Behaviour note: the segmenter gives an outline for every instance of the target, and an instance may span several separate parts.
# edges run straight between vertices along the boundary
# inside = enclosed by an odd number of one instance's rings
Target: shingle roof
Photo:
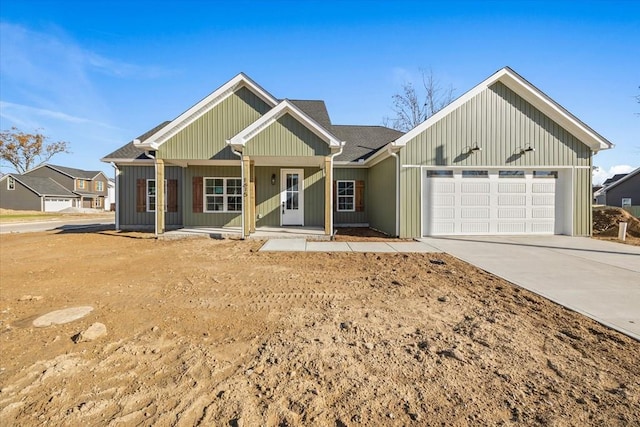
[[[36,177],[14,174],[9,174],[19,182],[33,190],[41,196],[60,196],[77,198],[77,196],[51,178]]]
[[[347,142],[340,156],[336,156],[336,160],[341,161],[352,161],[365,160],[371,156],[380,149],[404,134],[402,132],[382,126],[339,125],[333,125],[332,130],[334,135]]]
[[[59,171],[68,175],[74,178],[91,179],[103,172],[99,171],[89,171],[73,168],[55,165],[47,164],[43,166],[48,166]]]
[[[400,137],[404,133],[382,126],[336,125],[332,125],[325,102],[321,100],[288,100],[328,131],[346,143],[342,154],[335,159],[339,161],[352,161],[365,160],[390,142]],[[142,150],[135,147],[132,140],[103,159],[149,159]],[[137,138],[142,141],[169,124],[168,120],[159,125]]]
[[[332,125],[324,101],[318,100],[291,100],[295,105],[334,135],[346,143],[342,154],[335,158],[339,161],[352,161],[365,160],[379,150],[379,149],[403,135],[403,132],[381,126],[353,125]]]
[[[625,173],[623,174],[616,174],[612,177],[604,181],[603,186],[606,186],[612,184],[617,181],[623,178],[628,174]]]
[[[146,156],[144,150],[139,149],[134,146],[133,141],[130,142],[119,148],[113,152],[105,156],[104,155],[104,159],[150,159],[150,157]],[[172,122],[166,121],[143,134],[136,139],[143,141],[158,131],[166,126]]]
[[[320,100],[288,100],[299,108],[319,124],[331,133],[331,121],[324,101]]]

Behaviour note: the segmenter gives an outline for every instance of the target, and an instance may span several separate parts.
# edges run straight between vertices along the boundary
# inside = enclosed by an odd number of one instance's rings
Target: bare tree
[[[31,134],[25,133],[13,126],[10,130],[6,130],[0,133],[0,160],[6,161],[19,173],[23,173],[51,159],[55,154],[62,153],[69,153],[68,149],[69,143],[64,141],[52,142],[48,142],[48,137],[38,132]]]
[[[392,96],[393,105],[392,109],[396,117],[387,117],[383,118],[383,125],[405,132],[415,127],[445,107],[453,101],[455,89],[451,85],[443,88],[431,69],[429,71],[421,70],[423,95],[419,93],[411,82],[403,83],[401,92]]]

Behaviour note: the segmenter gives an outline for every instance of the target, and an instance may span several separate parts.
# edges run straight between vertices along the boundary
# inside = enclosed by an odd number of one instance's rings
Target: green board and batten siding
[[[166,160],[177,159],[204,159],[227,160],[239,160],[227,145],[226,140],[234,136],[259,118],[271,108],[261,99],[246,88],[242,87],[196,120],[170,138],[158,148],[158,157]]]
[[[395,158],[390,157],[373,166],[369,171],[368,192],[369,208],[367,209],[370,226],[391,236],[396,236],[396,168],[397,162]]]
[[[589,201],[591,197],[591,149],[502,83],[497,82],[456,109],[408,142],[400,152],[401,164],[407,166],[457,166],[461,167],[488,166],[524,167],[539,166],[547,167],[571,165],[581,167],[574,170],[574,202],[573,234],[578,235],[591,235],[591,213]],[[421,235],[421,170],[417,167],[402,167],[401,172],[401,237],[415,237]],[[520,154],[521,150],[529,145],[535,148],[534,152]],[[469,149],[477,145],[483,150],[470,154]]]
[[[281,187],[280,176],[281,167],[255,167],[255,174],[256,202],[256,215],[261,217],[256,219],[256,226],[280,226],[281,215],[280,210],[281,204],[280,191]],[[302,167],[304,175],[304,218],[305,226],[313,226],[324,227],[324,179],[322,170],[320,168]],[[271,184],[271,176],[275,174],[276,180],[275,184]]]
[[[245,146],[243,153],[249,156],[303,157],[312,156],[326,156],[330,154],[330,149],[328,144],[289,114],[285,114],[252,138]]]
[[[364,181],[365,183],[364,191],[365,195],[364,205],[365,209],[361,212],[337,212],[335,204],[335,195],[334,198],[334,224],[346,225],[353,224],[368,224],[369,221],[367,213],[370,205],[369,188],[368,175],[370,170],[363,168],[336,168],[334,171],[334,181],[345,180]]]
[[[121,228],[153,228],[155,224],[155,212],[137,212],[137,183],[138,179],[155,179],[155,169],[153,165],[147,166],[129,166],[119,165],[120,172],[118,178],[121,191],[118,193],[119,215],[119,220]],[[183,169],[178,167],[165,167],[165,179],[173,179],[178,180],[178,212],[165,212],[165,219],[167,227],[182,225],[182,215],[181,215],[185,192],[183,188]]]
[[[190,166],[184,170],[185,176],[183,187],[184,200],[184,226],[196,226],[200,227],[205,226],[215,227],[232,226],[241,226],[241,212],[193,212],[193,177],[212,178],[241,178],[241,169],[239,165],[237,166]]]

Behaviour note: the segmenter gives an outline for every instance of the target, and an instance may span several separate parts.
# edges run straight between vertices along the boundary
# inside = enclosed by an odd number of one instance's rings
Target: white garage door
[[[56,198],[45,198],[44,204],[45,212],[56,212],[67,208],[72,207],[72,199]]]
[[[425,170],[423,187],[423,231],[425,235],[483,235],[506,234],[554,234],[556,213],[556,183],[558,176],[557,171],[509,170],[455,170]]]

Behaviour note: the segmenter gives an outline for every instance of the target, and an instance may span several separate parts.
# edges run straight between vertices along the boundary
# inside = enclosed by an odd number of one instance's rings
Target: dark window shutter
[[[178,181],[175,179],[168,179],[167,182],[167,212],[178,212]]]
[[[333,210],[336,211],[337,211],[338,205],[337,200],[337,190],[338,186],[337,185],[337,181],[334,180],[333,183]]]
[[[364,204],[365,194],[365,185],[364,181],[360,180],[355,182],[355,210],[358,212],[363,212],[365,208]]]
[[[137,179],[136,194],[136,212],[146,212],[146,179]]]
[[[192,193],[193,203],[193,213],[203,213],[203,177],[193,177]]]

